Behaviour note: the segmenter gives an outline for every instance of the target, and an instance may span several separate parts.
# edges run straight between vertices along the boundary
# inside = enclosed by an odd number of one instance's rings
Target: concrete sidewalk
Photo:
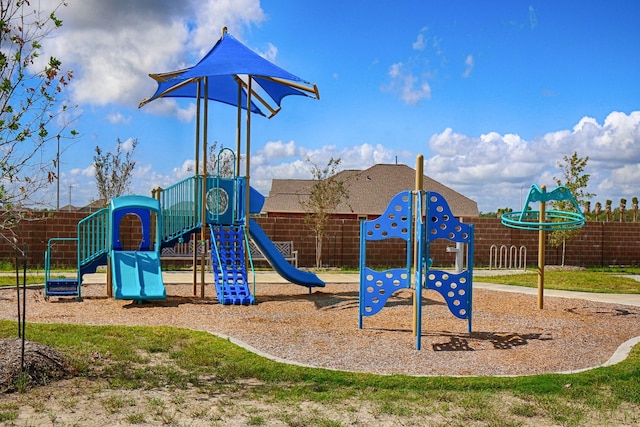
[[[359,284],[359,273],[321,273],[317,276],[326,283],[350,283]],[[165,284],[188,284],[193,283],[193,271],[163,271],[163,280]],[[256,283],[263,284],[284,284],[291,283],[274,271],[256,271]],[[106,273],[86,274],[83,279],[83,284],[106,284]],[[205,281],[209,284],[213,282],[213,274],[210,272],[205,272]],[[201,272],[197,270],[196,274],[197,282],[200,283]]]
[[[556,297],[565,298],[582,299],[596,302],[622,304],[640,307],[640,294],[617,294],[595,293],[567,291],[544,289],[544,297]],[[494,291],[509,292],[533,295],[537,295],[538,291],[537,288],[533,288],[517,286],[496,284],[485,282],[473,281],[473,289],[485,289]]]

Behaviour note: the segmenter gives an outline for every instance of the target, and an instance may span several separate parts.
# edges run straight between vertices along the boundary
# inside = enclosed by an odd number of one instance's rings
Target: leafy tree
[[[590,175],[584,173],[589,157],[581,157],[575,152],[569,157],[563,155],[563,162],[558,162],[557,165],[563,172],[563,179],[553,177],[558,186],[566,186],[571,193],[581,209],[585,208],[587,200],[596,196],[586,191]],[[572,230],[558,230],[550,233],[550,244],[555,247],[562,246],[562,265],[564,265],[564,258],[566,241],[571,240],[579,234],[580,229],[574,229]],[[570,201],[562,200],[553,202],[553,208],[557,210],[566,211],[572,211],[576,209]]]
[[[553,177],[558,186],[563,185],[567,187],[577,202],[580,207],[585,207],[586,201],[596,196],[596,195],[586,191],[590,177],[590,174],[583,173],[590,157],[579,157],[576,151],[570,157],[563,155],[563,162],[558,162],[557,166],[563,170],[563,179]],[[567,201],[557,201],[554,206],[569,209],[573,208],[572,204]]]
[[[72,71],[63,71],[61,62],[55,57],[46,57],[41,42],[51,36],[52,32],[63,25],[54,13],[65,4],[62,0],[52,10],[44,11],[39,8],[39,2],[32,6],[27,0],[0,0],[0,206],[9,214],[0,221],[0,228],[4,228],[23,218],[26,205],[36,205],[44,187],[56,180],[55,159],[46,159],[44,147],[61,136],[67,138],[76,136],[76,132],[68,129],[68,123],[60,125],[69,114],[69,106],[66,101],[58,99],[72,77]]]
[[[500,208],[499,207],[497,211],[489,212],[481,212],[479,213],[479,217],[484,218],[501,218],[502,214],[510,212],[514,211],[512,210],[514,209],[507,207],[504,208]]]
[[[135,149],[138,143],[137,139],[131,140],[130,148],[125,152],[123,160],[123,149],[124,143],[118,138],[115,153],[110,152],[104,153],[100,147],[96,146],[95,150],[96,154],[93,156],[97,188],[99,197],[107,203],[112,199],[125,194],[129,187],[136,162],[132,160]]]
[[[326,166],[321,167],[312,162],[311,158],[307,157],[306,161],[310,164],[311,173],[315,184],[311,187],[308,198],[300,200],[300,202],[306,213],[305,218],[305,222],[315,235],[316,245],[316,268],[322,268],[322,243],[324,238],[327,237],[327,228],[331,214],[343,200],[348,198],[348,193],[346,189],[344,180],[340,179],[337,172],[341,159],[330,158]]]

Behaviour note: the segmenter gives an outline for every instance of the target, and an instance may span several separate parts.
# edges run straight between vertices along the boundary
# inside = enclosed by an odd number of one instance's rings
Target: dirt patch
[[[7,392],[14,391],[22,387],[29,387],[35,385],[45,385],[52,381],[71,377],[76,373],[68,359],[63,353],[44,345],[26,340],[24,344],[24,354],[22,340],[18,338],[12,339],[0,339],[0,392]]]

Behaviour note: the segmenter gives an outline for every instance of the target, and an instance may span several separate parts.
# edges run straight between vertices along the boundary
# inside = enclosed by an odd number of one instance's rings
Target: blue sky
[[[82,135],[75,141],[62,140],[60,204],[84,205],[97,196],[91,163],[96,145],[107,151],[114,149],[116,140],[138,139],[132,193],[149,194],[151,188],[169,185],[190,174],[194,156],[194,102],[155,101],[139,110],[138,103],[155,92],[155,84],[147,75],[193,65],[216,42],[224,25],[235,38],[285,69],[319,86],[320,101],[288,96],[280,113],[271,119],[252,117],[251,183],[266,196],[272,178],[311,178],[306,156],[322,166],[331,157],[340,157],[345,169],[364,169],[376,163],[404,163],[414,167],[417,154],[425,155],[425,174],[477,201],[481,211],[488,212],[503,207],[518,209],[531,184],[555,186],[553,177],[563,177],[557,163],[575,151],[590,158],[586,172],[592,175],[588,191],[597,195],[591,202],[621,199],[640,195],[640,58],[637,50],[640,45],[640,3],[632,0],[568,2],[523,1],[294,1],[260,2],[256,0],[223,1],[119,0],[72,0],[58,13],[65,25],[44,46],[76,75],[66,94],[77,106],[74,127]],[[211,104],[209,141],[235,147],[235,108]],[[55,189],[51,190],[51,206],[55,206]],[[56,1],[41,0],[43,7]]]

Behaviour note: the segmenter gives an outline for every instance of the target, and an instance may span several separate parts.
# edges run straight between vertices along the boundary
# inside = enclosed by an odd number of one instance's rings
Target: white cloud
[[[241,30],[245,27],[262,22],[266,17],[261,7],[259,0],[190,0],[189,2],[192,19],[195,19],[195,29],[193,32],[193,40],[195,45],[200,48],[198,57],[203,56],[212,47],[212,41],[216,41],[221,35],[221,29],[226,26],[229,32],[239,39],[241,35]],[[180,3],[173,0],[164,0],[173,3]]]
[[[420,81],[404,64],[400,62],[391,65],[388,74],[390,78],[389,84],[382,89],[395,94],[408,105],[417,105],[422,99],[431,99],[431,89],[429,83],[425,80]]]
[[[277,57],[278,49],[276,46],[271,43],[268,44],[268,49],[264,52],[256,51],[259,55],[268,60],[272,62],[275,62]]]
[[[425,34],[419,33],[416,40],[412,45],[413,50],[418,50],[420,51],[425,49],[426,45],[424,35]]]
[[[538,20],[537,15],[533,6],[529,5],[529,25],[531,29],[535,29],[537,26]]]
[[[217,0],[191,0],[180,2],[169,0],[111,0],[107,2],[100,0],[71,0],[67,6],[60,9],[57,14],[63,21],[63,25],[54,37],[46,40],[45,50],[62,60],[64,69],[73,68],[74,76],[69,87],[73,102],[101,106],[113,103],[128,106],[137,106],[138,102],[152,94],[156,85],[148,76],[148,72],[163,72],[182,68],[191,65],[205,53],[220,36],[222,26],[226,24],[236,37],[240,37],[242,28],[265,19],[258,0],[223,1]],[[59,0],[41,0],[43,8],[52,7]],[[270,46],[269,53],[276,51],[275,47]]]
[[[72,176],[87,177],[94,178],[95,176],[95,169],[93,165],[93,164],[90,165],[84,168],[76,168],[72,169],[70,173],[71,173]]]
[[[180,180],[193,175],[195,170],[195,159],[188,159],[183,162],[178,168],[172,168],[172,175],[178,180]]]
[[[365,144],[347,147],[338,147],[334,145],[327,145],[314,149],[298,146],[291,140],[289,143],[275,142],[269,143],[252,158],[251,185],[263,194],[267,194],[270,189],[272,179],[312,179],[310,164],[303,159],[310,158],[313,163],[319,166],[326,165],[330,158],[341,159],[340,170],[349,169],[365,169],[377,163],[394,163],[397,156],[400,162],[412,161],[413,154],[405,151],[398,151],[379,145]],[[280,157],[265,155],[268,153],[278,153]],[[283,161],[286,157],[290,159]]]
[[[474,59],[473,55],[470,54],[466,56],[465,63],[465,69],[462,75],[465,78],[469,77],[474,68]]]
[[[575,149],[580,157],[590,156],[585,173],[591,175],[588,191],[597,195],[592,201],[592,206],[597,201],[627,199],[640,195],[640,131],[640,111],[628,114],[613,112],[601,124],[590,118],[583,118],[571,129],[552,132],[532,140],[524,140],[519,135],[490,132],[477,136],[471,136],[456,132],[448,128],[426,140],[424,150],[417,146],[416,151],[426,154],[424,169],[426,175],[477,201],[481,211],[487,212],[508,206],[518,211],[532,184],[545,185],[549,188],[555,188],[555,177],[562,177],[562,172],[557,166],[564,156],[571,155]],[[364,169],[378,163],[402,163],[415,167],[415,153],[396,150],[392,147],[365,143],[351,146],[327,145],[313,149],[290,142],[272,141],[252,155],[251,184],[264,195],[269,194],[271,179],[311,179],[310,166],[304,159],[309,156],[316,165],[325,165],[330,157],[342,159],[341,169]],[[193,174],[194,160],[188,159],[165,175],[154,173],[151,165],[136,164],[135,194],[148,194],[153,187],[166,187]],[[71,170],[74,186],[93,179],[93,166],[82,169]],[[89,195],[93,187],[84,183]]]
[[[134,138],[127,138],[126,140],[122,142],[122,148],[123,152],[128,153],[132,151],[134,147],[133,148],[133,144],[135,140]]]
[[[259,151],[259,154],[263,154],[271,159],[294,157],[297,153],[296,146],[294,141],[289,141],[288,143],[284,143],[281,141],[270,141],[265,144],[263,149]]]
[[[628,164],[612,171],[610,177],[604,180],[602,184],[601,184],[603,188],[620,187],[622,194],[633,196],[640,196],[640,190],[638,184],[640,181],[640,167],[636,164]]]
[[[107,121],[113,124],[127,124],[131,122],[131,116],[129,116],[125,117],[122,113],[115,111],[117,112],[112,112],[107,115]]]
[[[629,115],[614,111],[600,125],[595,119],[587,117],[580,120],[572,129],[550,133],[529,142],[516,135],[491,132],[476,138],[457,133],[449,128],[429,139],[429,146],[434,155],[425,160],[425,173],[431,177],[478,201],[480,209],[486,212],[502,207],[519,208],[521,191],[526,193],[532,184],[547,185],[550,189],[555,187],[554,177],[563,178],[563,172],[556,165],[566,156],[570,156],[575,150],[580,157],[590,157],[584,173],[591,174],[588,191],[596,194],[596,200],[628,198],[640,195],[640,166],[640,112],[633,112]]]

